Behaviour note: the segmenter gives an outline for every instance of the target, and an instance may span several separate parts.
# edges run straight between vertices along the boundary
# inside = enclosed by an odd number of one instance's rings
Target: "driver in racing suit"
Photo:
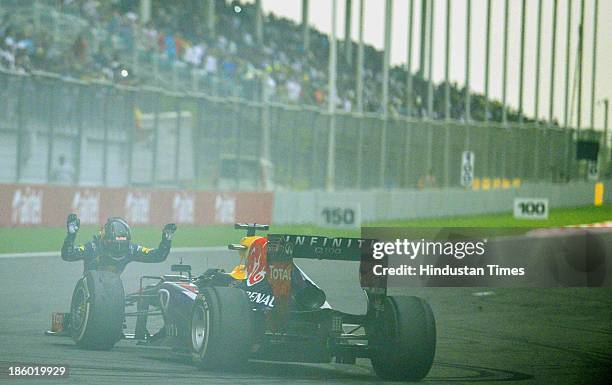
[[[84,271],[93,270],[101,270],[115,272],[120,274],[128,263],[132,261],[150,263],[163,262],[168,256],[171,245],[171,239],[177,228],[175,224],[166,224],[162,232],[162,239],[157,249],[148,248],[131,242],[131,231],[129,226],[123,219],[115,217],[109,218],[98,234],[94,235],[92,240],[82,245],[75,246],[74,242],[80,226],[80,221],[76,214],[70,214],[67,219],[67,234],[61,250],[61,256],[63,260],[68,261],[84,260]]]

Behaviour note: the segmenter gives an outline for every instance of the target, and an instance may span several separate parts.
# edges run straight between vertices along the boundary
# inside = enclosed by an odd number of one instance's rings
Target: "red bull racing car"
[[[377,375],[386,380],[417,380],[426,376],[432,366],[436,342],[436,331],[434,317],[430,307],[423,299],[416,297],[387,295],[385,279],[369,279],[362,274],[360,283],[367,296],[367,314],[350,314],[331,308],[324,293],[293,260],[299,258],[360,261],[362,271],[368,268],[368,259],[363,256],[370,240],[353,238],[333,238],[277,234],[258,236],[255,232],[268,230],[268,226],[256,224],[235,224],[236,229],[246,230],[246,236],[228,248],[238,251],[240,262],[231,272],[213,268],[198,276],[192,276],[190,265],[172,265],[173,274],[141,277],[140,288],[137,292],[125,295],[119,274],[103,271],[88,271],[78,282],[73,295],[70,313],[55,313],[50,335],[70,334],[79,346],[89,349],[109,349],[122,338],[136,340],[143,344],[168,346],[179,352],[189,353],[200,368],[217,370],[241,367],[249,359],[298,362],[355,364],[357,358],[369,358]],[[163,327],[152,333],[151,321],[155,316],[163,318]],[[126,317],[135,317],[134,333],[125,333]]]

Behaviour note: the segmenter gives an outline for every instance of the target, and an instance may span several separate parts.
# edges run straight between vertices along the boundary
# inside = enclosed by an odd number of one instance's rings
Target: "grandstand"
[[[142,25],[138,18],[138,2],[130,1],[119,2],[79,1],[62,2],[10,1],[3,8],[0,39],[3,43],[0,67],[19,72],[44,71],[84,80],[105,80],[123,84],[156,86],[177,91],[197,91],[216,96],[235,96],[257,101],[263,97],[262,88],[267,87],[270,101],[292,104],[303,104],[321,107],[326,105],[329,36],[310,28],[309,50],[304,49],[300,24],[268,13],[264,18],[264,31],[262,45],[254,40],[256,4],[250,3],[215,1],[217,31],[213,37],[205,31],[198,15],[204,15],[205,2],[187,1],[180,8],[163,1],[153,1],[151,20]],[[391,93],[388,108],[393,114],[424,118],[427,82],[419,73],[411,74],[416,93],[409,104],[402,85],[406,83],[407,72],[403,66],[396,66],[390,70]],[[366,44],[364,63],[364,111],[380,113],[381,67],[383,52]],[[353,42],[352,57],[341,56],[338,77],[338,109],[350,112],[356,109],[355,70],[357,43]],[[463,97],[466,90],[454,83],[450,86],[451,118],[465,120]],[[484,97],[480,94],[472,94],[471,119],[485,121]],[[490,106],[488,120],[501,122],[502,104],[495,102]],[[436,102],[432,119],[443,119],[444,103]],[[436,84],[434,92],[436,100],[442,101],[445,84]],[[519,121],[518,111],[508,110],[508,121]],[[533,120],[523,115],[526,123]]]
[[[349,57],[339,55],[335,114],[327,114],[329,36],[310,27],[308,48],[304,44],[302,27],[293,21],[270,14],[264,15],[261,37],[257,31],[258,3],[214,1],[214,26],[207,26],[201,21],[211,8],[206,1],[183,1],[179,7],[165,1],[151,0],[150,19],[142,23],[138,1],[28,1],[4,1],[0,6],[0,96],[3,112],[3,142],[10,145],[5,152],[14,155],[0,175],[3,181],[49,182],[57,156],[64,153],[75,166],[75,182],[86,185],[177,185],[215,188],[228,161],[237,183],[251,173],[273,174],[275,187],[301,190],[325,188],[346,189],[438,187],[459,186],[459,160],[463,151],[472,150],[478,160],[473,188],[516,186],[525,181],[565,182],[586,177],[585,167],[572,156],[577,139],[601,140],[601,132],[558,127],[557,121],[537,122],[498,101],[487,101],[482,94],[470,94],[470,118],[466,122],[465,88],[453,83],[449,86],[450,120],[444,118],[444,83],[434,85],[433,114],[423,105],[428,96],[428,80],[419,72],[409,74],[402,65],[389,70],[389,94],[386,109],[381,105],[383,52],[366,44],[364,61],[363,111],[358,111],[355,84],[357,42]],[[404,87],[410,75],[414,92],[409,98]],[[329,128],[332,121],[336,131],[332,139]],[[502,122],[505,109],[507,122]]]

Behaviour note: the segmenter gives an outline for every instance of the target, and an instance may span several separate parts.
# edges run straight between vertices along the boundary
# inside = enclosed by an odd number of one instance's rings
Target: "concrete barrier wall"
[[[31,226],[59,227],[64,225],[66,216],[72,212],[80,216],[82,224],[97,224],[104,223],[108,217],[117,216],[124,218],[130,223],[140,225],[159,225],[169,222],[197,225],[228,224],[243,222],[270,223],[274,196],[273,192],[223,192],[192,190],[125,188],[93,188],[45,185],[8,185],[0,184],[0,227]]]
[[[550,208],[578,206],[592,204],[594,196],[594,182],[575,182],[566,184],[525,184],[518,188],[474,191],[457,188],[417,190],[361,191],[326,192],[320,191],[296,192],[275,192],[273,213],[273,224],[295,224],[318,223],[317,207],[326,206],[334,206],[345,207],[346,202],[360,203],[362,221],[378,221],[396,219],[408,219],[511,212],[514,197],[549,198]],[[612,181],[606,183],[605,202],[612,202]]]

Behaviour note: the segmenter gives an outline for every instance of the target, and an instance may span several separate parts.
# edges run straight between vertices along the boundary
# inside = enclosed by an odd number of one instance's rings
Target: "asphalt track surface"
[[[490,384],[503,383],[563,384],[586,383],[606,383],[612,373],[612,288],[588,289],[518,289],[429,288],[425,289],[402,289],[400,294],[422,296],[430,302],[437,320],[438,339],[435,363],[424,383]],[[72,290],[82,271],[82,263],[65,263],[58,257],[19,257],[15,258],[0,258],[0,363],[13,362],[70,365],[69,377],[51,381],[47,378],[34,380],[0,379],[3,383],[112,384],[347,384],[380,383],[367,359],[359,359],[356,365],[252,362],[236,373],[200,372],[184,357],[174,355],[165,349],[140,346],[128,341],[122,341],[109,352],[86,351],[76,348],[70,338],[44,336],[43,332],[50,327],[51,311],[68,311]],[[334,262],[304,261],[300,264],[326,291],[331,304],[345,310],[359,311],[366,303],[358,288],[356,265]],[[230,268],[237,258],[228,252],[213,251],[196,255],[181,254],[185,263],[192,263],[194,274],[210,267]],[[179,255],[172,254],[164,264],[131,264],[122,276],[127,291],[137,288],[139,276],[145,274],[157,275],[169,272],[169,265],[178,261]]]

